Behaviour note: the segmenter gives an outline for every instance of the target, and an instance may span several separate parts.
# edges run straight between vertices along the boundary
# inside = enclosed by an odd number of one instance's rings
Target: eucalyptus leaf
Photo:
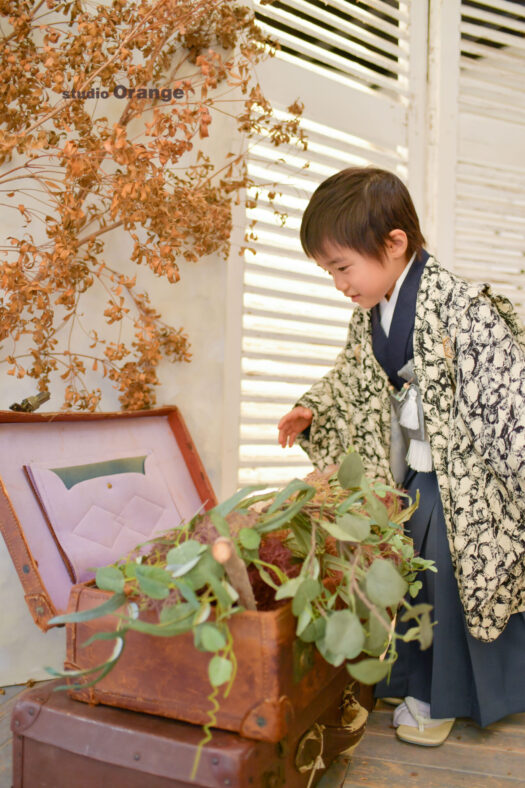
[[[198,625],[199,635],[199,641],[201,648],[206,651],[215,652],[225,648],[227,642],[226,638],[219,628],[215,624],[208,622]]]
[[[336,519],[336,524],[350,535],[357,542],[361,542],[368,538],[371,529],[369,520],[368,519],[358,515],[346,513]]]
[[[322,617],[319,617],[309,623],[300,635],[302,641],[310,643],[324,638],[326,629],[326,618]]]
[[[431,646],[433,638],[433,626],[431,621],[430,614],[428,612],[421,614],[420,623],[420,634],[419,638],[420,646],[421,650],[426,650]]]
[[[121,570],[111,566],[96,569],[95,583],[99,589],[111,591],[118,593],[123,592],[125,584],[125,578]]]
[[[313,614],[312,608],[310,604],[306,604],[301,611],[297,619],[296,631],[296,635],[300,637],[305,629],[312,620]]]
[[[374,684],[386,677],[392,664],[386,660],[382,661],[375,659],[365,659],[352,664],[347,664],[347,669],[351,676],[364,684]]]
[[[232,602],[236,602],[239,598],[239,594],[235,588],[225,579],[223,578],[222,583]]]
[[[342,515],[355,505],[359,501],[363,498],[363,494],[361,490],[353,493],[344,500],[336,507],[335,511],[336,515]]]
[[[211,509],[208,513],[211,520],[220,535],[224,537],[230,537],[231,534],[229,525],[223,514],[216,510]]]
[[[382,607],[393,607],[397,606],[406,593],[408,585],[390,561],[383,559],[376,559],[367,571],[365,579],[365,590],[368,597],[373,603]]]
[[[203,623],[208,620],[208,619],[211,614],[212,609],[210,603],[205,603],[201,605],[200,609],[196,615],[193,622],[195,627],[196,626]]]
[[[180,603],[162,607],[159,616],[160,623],[173,623],[177,621],[182,621],[185,619],[191,619],[191,623],[193,624],[195,613],[193,606],[188,603]]]
[[[355,531],[349,531],[344,525],[340,525],[339,522],[343,517],[347,517],[350,515],[344,515],[333,523],[327,520],[320,520],[319,523],[322,528],[332,536],[340,541],[347,542],[351,542],[360,541],[355,538]]]
[[[288,485],[276,495],[274,501],[268,509],[268,514],[272,514],[278,510],[292,495],[298,492],[311,491],[315,494],[315,489],[302,480],[297,479],[293,479]]]
[[[315,489],[311,488],[292,504],[283,511],[279,512],[268,519],[262,518],[257,526],[258,532],[262,534],[270,532],[287,524],[295,515],[299,513],[306,503],[312,498],[315,493]]]
[[[263,567],[259,565],[258,568],[258,572],[261,579],[268,585],[274,589],[278,592],[278,590],[283,587],[278,585],[273,579],[267,570]]]
[[[323,587],[318,581],[311,578],[307,578],[302,580],[297,589],[293,598],[292,605],[292,611],[295,616],[299,616],[307,604],[317,597],[321,592]]]
[[[146,595],[153,599],[163,599],[169,596],[170,590],[169,586],[172,581],[172,576],[161,567],[137,565],[136,572],[136,577],[141,591]]]
[[[192,628],[192,617],[187,617],[185,619],[163,623],[157,623],[145,621],[139,619],[126,621],[126,625],[129,629],[151,635],[165,637],[172,637],[188,631]]]
[[[432,609],[432,605],[425,603],[418,603],[420,604],[413,605],[400,616],[400,621],[405,622],[416,618],[420,615],[424,613],[429,613]]]
[[[238,510],[243,510],[250,507],[259,502],[269,500],[275,498],[275,491],[272,490],[268,492],[255,495],[243,499],[235,508]]]
[[[318,579],[320,575],[321,569],[320,563],[317,557],[314,557],[312,561],[310,562],[309,567],[309,572],[311,576],[314,580]]]
[[[96,684],[108,674],[118,660],[124,647],[124,638],[123,633],[115,633],[113,635],[117,642],[109,659],[105,662],[92,668],[81,670],[71,670],[59,671],[50,667],[45,668],[46,672],[55,677],[66,678],[85,676],[99,672],[92,682],[85,683],[67,684],[54,687],[53,691],[58,691],[62,690],[75,691],[88,688]]]
[[[343,655],[347,659],[352,659],[361,653],[365,640],[365,634],[359,619],[354,613],[349,610],[334,611],[327,620],[326,629],[324,640],[326,647],[330,652]]]
[[[241,544],[245,549],[250,550],[254,550],[258,548],[260,544],[261,540],[261,536],[255,529],[251,528],[242,528],[239,532],[239,540]]]
[[[356,452],[352,452],[344,458],[337,473],[337,477],[340,484],[344,489],[350,489],[360,486],[364,473],[364,469],[362,461],[360,457]]]
[[[235,493],[235,494],[225,501],[219,504],[212,509],[208,511],[208,515],[212,516],[212,513],[217,513],[221,516],[224,517],[236,508],[244,499],[255,491],[263,489],[263,485],[252,485],[243,488]]]
[[[228,659],[215,655],[210,661],[208,667],[208,674],[209,680],[212,686],[217,687],[229,681],[232,675],[233,669],[233,663]]]
[[[96,632],[81,644],[81,648],[86,648],[94,642],[99,641],[107,641],[114,640],[118,638],[124,640],[125,634],[128,630],[127,626],[126,628],[121,628],[117,631],[101,632]]]
[[[361,621],[367,621],[370,615],[370,609],[359,595],[355,595],[355,611],[357,615]],[[361,589],[366,599],[366,594],[364,591],[364,583],[359,583],[360,591]]]
[[[208,583],[212,590],[218,602],[222,608],[227,608],[231,607],[232,603],[232,599],[226,588],[225,588],[220,579],[213,575],[210,575],[208,579]]]
[[[293,597],[303,580],[301,577],[291,578],[288,582],[282,584],[278,589],[275,596],[275,600],[280,600],[286,598]]]
[[[389,616],[386,610],[382,608],[376,608],[377,615],[370,613],[368,631],[364,646],[364,650],[374,656],[378,656],[383,653],[388,643],[391,621]]]
[[[195,591],[200,590],[203,586],[208,585],[212,576],[219,579],[224,575],[224,567],[216,561],[211,554],[208,548],[202,555],[197,565],[184,575],[184,581]]]
[[[53,626],[68,623],[80,623],[96,619],[104,616],[117,610],[121,607],[126,604],[127,598],[123,592],[119,594],[115,594],[101,605],[86,610],[63,614],[52,618],[48,623]]]
[[[316,641],[316,646],[319,651],[325,660],[336,667],[342,665],[345,660],[345,655],[340,653],[334,652],[327,648],[326,643],[326,638],[321,639]]]
[[[205,550],[205,546],[197,541],[192,539],[190,539],[173,548],[167,553],[166,560],[166,565],[183,565],[199,556]]]
[[[305,554],[309,552],[311,541],[311,527],[302,523],[298,523],[296,518],[290,525],[293,536],[293,538],[297,545],[297,547],[301,554]]]
[[[377,498],[372,492],[371,494],[367,495],[367,509],[370,515],[377,523],[382,528],[386,528],[389,522],[388,513],[384,503]]]
[[[197,565],[200,559],[200,555],[183,564],[168,564],[165,569],[170,572],[172,578],[182,577],[188,573],[192,569]]]
[[[187,583],[182,580],[176,580],[174,584],[175,586],[186,601],[196,610],[200,609],[201,603],[193,590]]]

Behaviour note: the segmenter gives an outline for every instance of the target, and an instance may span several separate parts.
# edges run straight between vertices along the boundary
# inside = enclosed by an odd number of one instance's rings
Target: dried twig
[[[237,553],[231,539],[224,537],[220,537],[212,544],[212,554],[215,559],[224,566],[227,575],[230,583],[239,595],[239,603],[248,610],[256,610],[256,606],[255,599],[247,571],[246,565]]]

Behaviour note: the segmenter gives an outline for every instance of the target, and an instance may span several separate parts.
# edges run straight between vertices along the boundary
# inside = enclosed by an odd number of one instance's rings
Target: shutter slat
[[[325,10],[304,0],[281,0],[282,4],[314,17],[328,24],[333,25],[355,37],[397,57],[402,58],[406,58],[406,52],[402,48],[383,37],[371,32],[338,14],[330,13],[329,9],[331,4],[328,2]],[[351,12],[351,7],[347,5],[347,12]],[[255,5],[261,5],[257,1]]]
[[[285,24],[292,27],[299,33],[304,33],[319,41],[336,48],[349,54],[357,55],[361,60],[370,61],[370,63],[384,68],[396,74],[403,74],[407,72],[407,67],[405,59],[394,60],[371,50],[366,47],[316,24],[284,10],[270,5],[264,5],[258,13],[262,16]],[[332,16],[329,22],[340,28],[338,17]],[[283,35],[283,31],[278,30],[273,33],[279,38]],[[323,17],[317,11],[315,15],[319,21]],[[366,65],[361,67],[366,70]]]
[[[518,20],[505,15],[494,13],[491,11],[485,11],[470,5],[463,5],[462,18],[468,17],[469,19],[477,21],[486,22],[492,25],[502,26],[515,31],[521,35],[525,35],[525,16],[522,21]],[[518,16],[521,9],[518,7],[513,13]],[[486,29],[491,30],[480,25],[480,30]]]
[[[460,29],[461,33],[492,41],[496,44],[511,46],[516,49],[525,50],[525,40],[520,39],[520,37],[497,30],[480,26],[466,22],[461,22]]]
[[[369,27],[377,29],[389,34],[392,38],[400,40],[408,39],[408,35],[407,31],[397,25],[386,21],[369,12],[364,6],[356,3],[349,4],[347,0],[328,0],[328,4],[332,7],[337,8],[347,14],[366,23]],[[384,13],[389,14],[394,18],[396,9],[381,3],[381,9]]]
[[[256,207],[247,211],[247,219],[256,218],[255,238],[247,241],[244,258],[241,350],[239,469],[239,483],[282,484],[294,476],[304,476],[312,466],[298,447],[284,452],[277,442],[277,423],[307,389],[330,369],[344,345],[354,305],[333,287],[333,281],[304,256],[298,236],[302,214],[313,191],[322,180],[346,166],[369,165],[390,169],[405,179],[407,174],[408,109],[406,99],[409,95],[408,2],[399,8],[379,0],[350,3],[345,0],[327,0],[319,10],[308,0],[280,0],[279,6],[256,5],[261,28],[283,45],[275,58],[283,76],[288,71],[298,89],[309,80],[330,92],[330,105],[320,101],[310,114],[307,101],[303,121],[309,144],[307,151],[276,152],[265,134],[259,137],[247,164],[252,184],[247,195],[258,198]],[[276,119],[286,118],[284,92],[277,86],[281,101],[274,103]],[[343,104],[360,108],[354,122],[338,111]],[[270,86],[276,82],[277,72],[269,68]],[[283,228],[276,211],[288,217]],[[383,124],[392,130],[388,135],[382,131]],[[270,201],[268,195],[271,190],[276,196]]]
[[[393,91],[398,95],[408,97],[408,91],[400,86],[393,80],[383,76],[354,62],[329,51],[325,48],[304,42],[300,39],[283,31],[279,31],[277,36],[280,42],[286,44],[303,56],[314,58],[324,65],[329,64],[339,69],[344,73],[352,76],[367,84],[372,83],[387,90]],[[276,37],[276,31],[272,26],[260,20],[259,25],[264,33],[270,36]]]
[[[244,328],[243,335],[246,337],[262,339],[266,342],[270,340],[287,342],[302,343],[310,345],[321,345],[334,348],[335,347],[340,348],[340,343],[335,343],[333,339],[327,339],[315,337],[302,336],[290,333],[282,333],[264,329],[258,330],[252,330],[248,328]]]
[[[283,320],[296,321],[300,319],[297,315],[281,313],[270,309],[266,310],[259,308],[246,306],[245,311],[247,314],[256,316],[272,318],[278,318]],[[335,319],[315,317],[309,314],[308,317],[308,322],[315,325],[338,328],[347,327],[349,319],[333,320]]]
[[[510,0],[476,0],[477,5],[485,6],[491,9],[516,16],[521,16],[525,18],[525,9],[516,2],[510,2]],[[469,4],[464,7],[470,11],[471,7]]]

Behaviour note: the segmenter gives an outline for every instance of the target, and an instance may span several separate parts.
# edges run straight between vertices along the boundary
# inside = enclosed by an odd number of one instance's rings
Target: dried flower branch
[[[209,142],[216,116],[228,114],[248,141],[264,133],[276,145],[292,141],[305,145],[299,125],[300,104],[290,106],[290,120],[277,120],[253,76],[253,66],[269,50],[249,8],[232,0],[140,0],[134,4],[119,0],[95,7],[80,1],[3,0],[0,5],[4,35],[0,40],[0,62],[4,73],[0,94],[0,198],[14,229],[6,245],[0,247],[0,363],[8,364],[8,374],[36,378],[40,391],[49,388],[50,377],[58,375],[67,383],[64,407],[93,410],[100,404],[101,391],[91,380],[98,374],[112,381],[124,410],[154,406],[158,364],[163,358],[173,362],[190,361],[189,341],[183,329],[168,325],[136,284],[134,265],[144,265],[172,286],[180,279],[180,261],[194,262],[214,252],[226,258],[229,252],[232,201],[250,184],[244,155],[230,152],[224,161],[210,161]],[[114,260],[106,244],[116,234],[129,264]],[[117,103],[103,99],[114,94],[125,100],[117,117],[107,118]],[[83,305],[99,304],[86,323]]]

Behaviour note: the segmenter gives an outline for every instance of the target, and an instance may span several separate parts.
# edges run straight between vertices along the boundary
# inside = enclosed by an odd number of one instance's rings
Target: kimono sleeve
[[[346,420],[342,412],[348,393],[345,382],[348,378],[347,371],[346,351],[344,349],[338,356],[333,368],[304,394],[296,404],[312,409],[313,419],[310,427],[298,436],[297,441],[315,465],[321,469],[337,462],[346,449],[344,438]]]
[[[473,299],[461,319],[456,342],[457,372],[456,410],[471,437],[473,447],[504,483],[510,494],[525,500],[525,349],[489,297],[480,296]]]

